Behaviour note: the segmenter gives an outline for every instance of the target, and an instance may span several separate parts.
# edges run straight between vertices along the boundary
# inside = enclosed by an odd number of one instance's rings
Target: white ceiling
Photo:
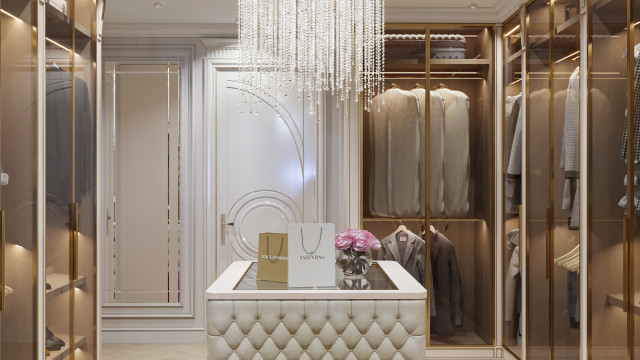
[[[210,24],[233,23],[237,16],[238,7],[237,1],[231,0],[108,0],[105,15],[105,23],[118,24],[156,24],[160,23],[171,24]],[[166,4],[159,8],[154,8],[153,4],[157,2],[162,2]]]
[[[105,22],[109,24],[222,24],[233,23],[237,16],[237,1],[231,0],[108,0],[106,9]],[[506,0],[386,0],[386,8],[391,9],[399,9],[442,10],[467,9],[470,4],[475,3],[482,9],[495,9],[498,3]],[[152,6],[157,2],[165,2],[164,6],[156,9]]]
[[[386,0],[386,8],[404,8],[435,9],[467,8],[470,4],[475,3],[481,8],[493,8],[503,0]]]
[[[106,7],[104,35],[110,37],[237,37],[237,26],[235,22],[238,16],[238,0],[108,0]],[[386,22],[447,23],[500,23],[515,12],[526,0],[386,0]],[[161,2],[165,5],[157,9],[152,5],[157,2]],[[478,5],[478,9],[470,9],[469,5],[474,3]]]

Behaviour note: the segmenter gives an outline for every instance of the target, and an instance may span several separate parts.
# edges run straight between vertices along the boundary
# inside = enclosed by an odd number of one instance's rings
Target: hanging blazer
[[[420,237],[409,231],[404,255],[400,253],[397,237],[398,234],[394,232],[381,240],[381,247],[378,253],[378,260],[391,260],[400,263],[423,287],[425,283],[425,241]],[[434,293],[433,270],[431,276],[431,291],[429,292],[432,317],[436,312],[436,303],[433,295]]]
[[[452,243],[443,235],[437,231],[431,237],[430,250],[432,269],[433,282],[435,294],[435,303],[438,311],[431,321],[431,329],[434,334],[444,337],[450,337],[454,336],[454,327],[462,327],[463,315],[463,304],[462,287],[459,269],[454,247]]]
[[[369,190],[370,211],[373,216],[414,217],[420,212],[419,181],[420,125],[420,106],[418,96],[410,91],[393,88],[373,98],[369,118],[370,159]]]

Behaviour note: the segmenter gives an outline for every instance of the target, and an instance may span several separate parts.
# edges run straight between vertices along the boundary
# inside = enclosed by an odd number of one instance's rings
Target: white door
[[[237,70],[216,70],[215,83],[215,135],[217,225],[215,277],[219,276],[234,260],[256,260],[259,232],[287,232],[288,223],[318,222],[318,164],[323,164],[318,159],[318,125],[315,112],[311,113],[308,108],[308,102],[300,100],[295,91],[288,95],[286,100],[273,107],[275,99],[263,91],[239,83]],[[257,114],[240,114],[240,102],[257,100]]]

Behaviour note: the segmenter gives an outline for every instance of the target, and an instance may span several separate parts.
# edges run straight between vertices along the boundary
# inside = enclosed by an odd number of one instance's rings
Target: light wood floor
[[[206,344],[103,344],[102,349],[102,360],[138,360],[142,359],[165,360],[205,360],[207,356]]]

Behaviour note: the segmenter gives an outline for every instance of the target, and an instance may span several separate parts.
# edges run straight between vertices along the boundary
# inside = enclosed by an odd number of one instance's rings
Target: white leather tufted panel
[[[207,307],[207,336],[209,360],[228,359],[259,360],[286,359],[332,360],[353,359],[401,359],[412,360],[425,358],[425,327],[426,305],[425,300],[300,300],[249,300],[245,301],[221,300],[209,300]]]

